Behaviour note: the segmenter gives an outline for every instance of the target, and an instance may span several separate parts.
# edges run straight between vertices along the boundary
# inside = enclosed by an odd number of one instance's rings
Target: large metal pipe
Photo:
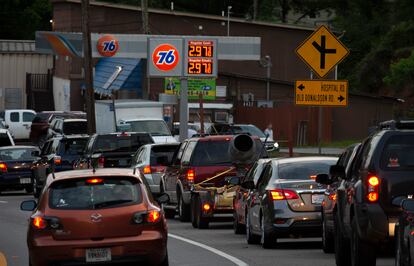
[[[231,156],[232,162],[235,164],[250,164],[254,162],[257,158],[256,150],[256,142],[249,135],[245,134],[240,134],[235,136],[234,136],[230,143],[229,148],[229,152]]]

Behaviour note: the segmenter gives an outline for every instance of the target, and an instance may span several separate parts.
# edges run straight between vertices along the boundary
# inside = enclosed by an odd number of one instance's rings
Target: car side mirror
[[[334,177],[335,178],[347,179],[345,171],[345,167],[340,165],[332,165],[330,168],[329,172],[330,176]]]
[[[20,206],[20,209],[23,211],[34,211],[37,206],[37,205],[36,201],[32,200],[26,200],[28,201],[23,201]]]
[[[404,211],[413,212],[414,212],[414,200],[410,199],[406,199],[402,201],[402,205],[401,206]]]
[[[333,183],[328,174],[317,174],[316,177],[315,181],[320,184],[327,185],[329,185]]]
[[[247,181],[246,181],[241,184],[242,187],[246,189],[250,189],[250,190],[255,188],[255,185],[253,181],[251,180]]]
[[[155,200],[160,204],[165,204],[169,203],[170,199],[169,195],[165,193],[163,193]]]
[[[228,178],[226,181],[228,185],[233,185],[235,186],[240,185],[240,178],[238,177],[230,177],[232,178]]]

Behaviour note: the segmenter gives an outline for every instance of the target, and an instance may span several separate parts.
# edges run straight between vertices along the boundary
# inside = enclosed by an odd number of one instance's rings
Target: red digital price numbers
[[[211,57],[211,59],[214,55],[214,45],[212,41],[189,41],[188,44],[188,56],[189,58],[194,57]]]
[[[207,75],[211,75],[213,72],[213,63],[211,59],[198,58],[196,59],[189,58],[188,61],[188,74],[194,74]]]

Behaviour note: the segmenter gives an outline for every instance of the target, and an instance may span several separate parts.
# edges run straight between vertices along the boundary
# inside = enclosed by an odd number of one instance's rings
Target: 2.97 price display
[[[197,75],[211,75],[213,72],[213,63],[211,59],[190,59],[189,57],[188,64],[188,74]]]
[[[188,44],[188,57],[210,57],[210,58],[214,56],[214,49],[213,42],[211,41],[189,41]]]

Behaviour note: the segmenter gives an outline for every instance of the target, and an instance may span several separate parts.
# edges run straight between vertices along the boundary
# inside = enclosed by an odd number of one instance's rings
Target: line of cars
[[[388,121],[380,124],[379,130],[368,137],[361,143],[350,146],[344,151],[336,165],[331,167],[329,174],[321,174],[317,176],[317,181],[322,184],[328,185],[325,195],[322,213],[324,228],[324,252],[335,252],[336,264],[340,266],[354,265],[375,266],[377,256],[387,251],[396,249],[395,265],[413,265],[412,256],[414,252],[412,244],[414,207],[412,197],[414,193],[414,181],[413,177],[414,161],[413,153],[414,149],[414,121]]]

